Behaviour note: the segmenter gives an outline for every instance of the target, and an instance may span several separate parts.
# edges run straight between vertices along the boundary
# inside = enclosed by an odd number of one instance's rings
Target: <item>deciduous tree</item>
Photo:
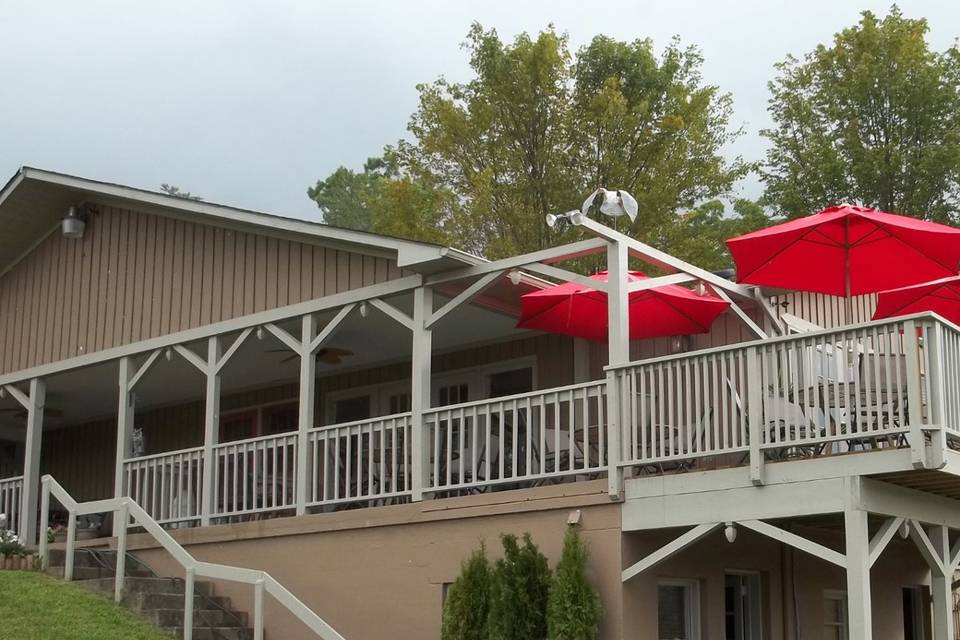
[[[851,202],[941,222],[957,221],[960,208],[960,51],[955,45],[941,52],[931,50],[926,40],[928,28],[927,20],[905,18],[895,4],[883,19],[866,10],[858,24],[836,34],[831,44],[821,45],[800,59],[791,56],[777,66],[779,76],[769,84],[772,95],[769,110],[776,126],[762,132],[772,142],[762,173],[766,186],[766,201],[793,218],[833,204]]]

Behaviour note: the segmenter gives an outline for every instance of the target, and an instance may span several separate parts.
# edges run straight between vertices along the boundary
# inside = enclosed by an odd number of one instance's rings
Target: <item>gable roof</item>
[[[10,179],[0,192],[0,276],[33,249],[40,241],[57,228],[69,206],[94,201],[217,226],[234,228],[395,259],[399,267],[423,273],[431,273],[486,261],[481,258],[452,248],[434,244],[397,238],[207,202],[187,199],[152,191],[24,166]]]

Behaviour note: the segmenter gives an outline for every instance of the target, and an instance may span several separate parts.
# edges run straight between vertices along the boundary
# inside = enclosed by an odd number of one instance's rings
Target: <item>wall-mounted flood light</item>
[[[70,239],[79,239],[83,237],[86,223],[81,215],[79,207],[75,205],[71,205],[66,214],[62,219],[61,224],[62,233],[63,237]]]

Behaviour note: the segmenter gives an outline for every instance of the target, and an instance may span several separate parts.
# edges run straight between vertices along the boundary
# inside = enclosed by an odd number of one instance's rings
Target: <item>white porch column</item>
[[[628,259],[627,244],[617,241],[610,241],[607,250],[608,290],[608,364],[612,366],[626,363],[630,360],[628,292]],[[621,454],[621,429],[620,392],[617,375],[608,371],[607,378],[608,433],[608,490],[611,497],[618,498],[622,492],[623,480],[623,472],[619,465]]]
[[[21,512],[20,517],[19,535],[25,544],[31,545],[37,543],[37,522],[38,494],[40,490],[40,478],[39,471],[45,398],[45,382],[37,377],[30,381],[29,400],[27,408],[27,418]]]
[[[209,526],[214,503],[213,490],[213,479],[215,463],[213,449],[218,442],[219,434],[221,378],[218,365],[222,350],[222,342],[219,336],[208,337],[208,344],[206,366],[206,392],[204,426],[203,462],[201,509],[201,526]]]
[[[954,629],[952,587],[952,571],[939,571],[931,568],[931,593],[933,604],[933,640],[955,640]],[[930,529],[930,539],[938,556],[942,566],[949,568],[951,564],[951,549],[949,535],[949,528],[944,526],[935,526]]]
[[[298,428],[296,470],[296,515],[305,515],[308,493],[308,480],[311,476],[309,466],[311,459],[308,448],[308,432],[314,425],[315,416],[316,378],[316,357],[310,346],[316,336],[316,317],[312,314],[307,314],[302,319],[300,363]]]
[[[849,640],[872,640],[872,613],[870,583],[870,565],[869,538],[867,512],[859,509],[847,508],[844,514],[846,554],[846,573],[849,629]]]
[[[411,449],[412,467],[412,500],[417,501],[423,500],[423,487],[428,484],[431,464],[423,419],[423,412],[431,407],[432,350],[432,330],[428,327],[429,319],[433,311],[433,290],[423,285],[414,290],[413,326],[412,331],[411,407],[412,425]]]
[[[132,453],[132,434],[134,426],[135,404],[135,398],[130,388],[135,369],[132,358],[128,356],[119,359],[117,430],[115,482],[114,497],[122,497],[124,493],[124,476],[123,472],[124,460],[130,457]]]

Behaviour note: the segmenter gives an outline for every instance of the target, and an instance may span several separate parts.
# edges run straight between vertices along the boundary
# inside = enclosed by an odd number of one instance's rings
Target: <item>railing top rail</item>
[[[135,462],[139,462],[162,458],[195,453],[202,453],[204,447],[195,447],[185,449],[170,451],[147,455],[127,458],[123,460],[124,464]]]
[[[22,482],[24,475],[20,475],[18,476],[14,476],[10,477],[0,478],[0,484],[5,484],[17,482]]]
[[[272,440],[296,440],[297,436],[297,430],[292,431],[272,434],[244,439],[218,443],[213,447],[215,450],[235,446],[239,446]]]
[[[353,421],[320,426],[312,428],[308,431],[312,433],[327,430],[333,430],[358,426],[384,421],[411,418],[412,414],[408,411],[403,413],[392,414]]]
[[[931,320],[939,323],[956,332],[960,333],[960,327],[952,323],[934,312],[922,312],[897,317],[796,334],[747,341],[705,349],[638,360],[618,365],[609,365],[605,366],[605,371],[616,371],[635,367],[706,356],[756,347],[768,346],[785,342],[799,342],[834,335],[841,336],[860,330],[899,324],[912,320]]]
[[[601,387],[605,388],[606,380],[594,380],[586,382],[537,390],[515,394],[446,405],[441,407],[432,407],[423,411],[424,415],[442,413],[448,411],[513,401],[561,393],[583,389]]]
[[[325,640],[344,640],[340,634],[265,571],[198,561],[147,513],[136,501],[129,497],[115,498],[86,503],[77,503],[52,476],[46,475],[42,479],[44,489],[70,511],[78,514],[109,511],[116,512],[125,506],[130,518],[145,529],[184,569],[193,570],[197,576],[206,577],[250,584],[255,584],[262,581],[270,594],[290,612]],[[41,539],[42,553],[46,539],[44,535]]]

